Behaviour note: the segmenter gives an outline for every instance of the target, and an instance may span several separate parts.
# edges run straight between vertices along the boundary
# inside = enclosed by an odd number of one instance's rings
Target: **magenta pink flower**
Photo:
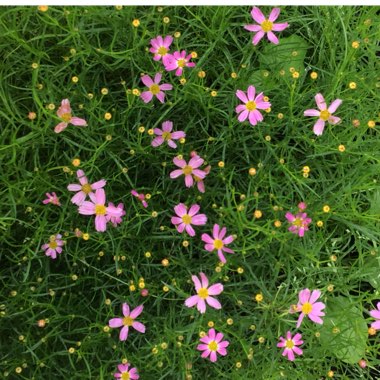
[[[294,215],[292,213],[288,212],[285,215],[286,218],[291,225],[288,229],[291,232],[299,235],[299,237],[303,237],[306,230],[307,231],[308,230],[308,226],[312,221],[312,219],[307,217],[307,213],[301,212]]]
[[[41,202],[43,202],[43,204],[48,204],[50,203],[59,206],[61,206],[61,204],[58,197],[57,196],[55,192],[51,193],[53,194],[47,193],[46,194],[47,198]]]
[[[141,193],[139,193],[135,190],[131,190],[131,194],[137,198],[138,198],[138,200],[142,202],[142,204],[146,209],[148,206],[148,204],[145,199],[146,199],[145,194]]]
[[[369,312],[371,316],[372,317],[376,319],[378,320],[376,321],[371,323],[371,327],[375,329],[376,330],[380,330],[380,302],[378,302],[377,305],[377,309],[372,310]]]
[[[325,123],[327,120],[329,124],[334,125],[340,122],[342,120],[338,117],[332,116],[332,112],[333,114],[341,104],[343,100],[339,99],[334,100],[328,108],[327,107],[325,100],[322,94],[318,93],[315,97],[316,103],[319,110],[311,109],[304,111],[304,116],[315,116],[320,117],[314,125],[313,130],[314,134],[318,135],[322,135],[323,131],[325,127]]]
[[[83,170],[77,170],[77,176],[79,180],[80,184],[69,184],[67,187],[68,190],[78,192],[71,198],[71,202],[79,206],[85,201],[87,195],[92,194],[96,190],[102,188],[106,185],[106,180],[103,179],[94,183],[95,184],[89,184],[86,176]]]
[[[217,362],[217,353],[223,356],[227,356],[227,352],[226,348],[229,344],[228,340],[222,341],[224,335],[221,333],[217,333],[213,328],[208,331],[208,335],[205,336],[199,339],[202,344],[197,345],[197,350],[203,351],[200,357],[205,358],[209,357],[211,362]]]
[[[55,133],[59,133],[63,131],[68,125],[70,122],[72,125],[79,126],[87,126],[87,124],[86,120],[76,117],[72,116],[72,111],[70,105],[70,103],[68,99],[63,99],[61,103],[61,106],[58,108],[57,113],[58,117],[62,120],[54,129]]]
[[[301,340],[302,336],[302,335],[298,333],[293,336],[295,337],[292,337],[291,331],[287,331],[286,339],[282,337],[279,337],[280,341],[277,345],[277,347],[284,348],[284,350],[282,354],[283,356],[287,356],[288,360],[293,361],[295,360],[295,355],[293,354],[301,355],[303,354],[303,350],[296,346],[298,346],[302,345],[303,341]]]
[[[172,171],[169,177],[173,179],[185,174],[185,184],[187,188],[192,187],[194,183],[193,176],[194,175],[202,179],[205,179],[206,174],[203,170],[197,169],[202,165],[204,161],[200,156],[195,156],[190,159],[188,165],[184,159],[177,157],[173,158],[173,163],[181,169]]]
[[[119,372],[115,373],[114,376],[116,379],[125,380],[135,380],[139,379],[139,374],[138,376],[137,368],[134,367],[129,369],[130,366],[132,366],[128,363],[124,364],[119,364],[118,367]]]
[[[189,211],[187,211],[187,207],[182,202],[174,207],[174,210],[177,215],[172,217],[171,220],[172,224],[176,225],[177,230],[180,234],[185,230],[191,237],[195,236],[195,232],[192,225],[205,225],[207,221],[207,216],[204,214],[198,214],[200,207],[199,205],[195,204],[190,207]]]
[[[205,313],[206,309],[206,302],[210,306],[216,309],[221,309],[222,307],[220,303],[217,299],[211,296],[219,295],[223,290],[223,284],[219,283],[209,286],[209,282],[205,274],[202,271],[200,274],[200,280],[197,276],[193,275],[192,278],[197,294],[190,297],[186,299],[185,304],[189,308],[197,305],[197,308],[200,313]]]
[[[166,70],[169,71],[176,70],[175,75],[177,76],[181,76],[185,67],[194,67],[196,63],[190,62],[191,57],[192,58],[191,54],[187,54],[185,50],[180,51],[182,52],[176,51],[172,54],[168,54],[163,61]]]
[[[223,253],[224,252],[230,253],[234,254],[234,251],[224,246],[230,244],[234,239],[232,235],[225,238],[226,232],[226,227],[223,227],[220,231],[220,227],[218,224],[214,224],[213,231],[213,237],[205,233],[201,237],[202,241],[206,242],[205,249],[210,252],[217,250],[218,256],[221,262],[226,263],[226,259]]]
[[[197,186],[198,190],[202,193],[205,193],[205,190],[204,179],[201,178],[196,176],[197,175],[193,175],[194,180],[197,184]],[[206,175],[206,177],[209,173],[211,169],[211,167],[209,164],[208,166],[203,169],[203,170]]]
[[[299,292],[299,301],[297,305],[297,311],[301,313],[297,322],[296,328],[299,328],[305,315],[309,317],[312,321],[318,324],[323,324],[323,320],[319,317],[326,315],[321,311],[325,308],[325,304],[322,302],[316,302],[319,297],[321,296],[321,292],[318,290],[313,290],[311,293],[309,289],[305,289]]]
[[[241,104],[236,107],[235,111],[239,114],[238,119],[241,122],[245,121],[248,118],[251,125],[255,125],[263,120],[263,115],[257,110],[260,109],[264,110],[271,107],[271,103],[264,101],[264,95],[265,94],[261,93],[255,97],[256,90],[254,86],[250,85],[247,91],[247,95],[241,90],[236,90],[236,96],[246,104]]]
[[[177,140],[181,138],[185,138],[186,136],[185,132],[181,131],[172,132],[173,127],[173,123],[170,121],[165,121],[162,125],[162,129],[156,128],[154,128],[154,132],[156,136],[152,142],[151,143],[152,146],[155,147],[159,146],[165,142],[166,140],[170,147],[174,149],[177,148],[177,144],[172,140]]]
[[[62,251],[62,245],[63,247],[65,241],[61,240],[62,236],[61,234],[55,234],[57,235],[52,235],[49,240],[50,240],[49,243],[44,244],[41,248],[46,251],[45,252],[46,256],[50,256],[52,259],[56,259],[57,255],[57,252],[59,255]]]
[[[256,7],[254,7],[251,12],[251,15],[255,22],[259,24],[252,24],[244,26],[245,29],[252,32],[256,32],[253,38],[252,43],[256,46],[258,43],[264,36],[266,34],[269,41],[275,44],[279,43],[278,39],[272,31],[282,31],[290,25],[287,23],[275,24],[274,22],[278,17],[280,12],[280,8],[273,8],[267,20],[260,9]]]
[[[142,76],[141,80],[144,84],[146,86],[150,89],[147,91],[142,92],[140,96],[141,96],[142,100],[146,103],[150,102],[152,100],[153,96],[156,96],[158,100],[162,103],[164,103],[165,95],[164,91],[170,90],[174,87],[170,84],[161,84],[160,86],[159,82],[161,81],[162,75],[161,73],[156,73],[156,74],[153,81],[150,76],[146,75]]]
[[[129,327],[133,327],[136,330],[141,333],[145,333],[146,328],[144,324],[143,324],[134,320],[142,313],[144,306],[140,305],[130,312],[129,304],[123,303],[122,307],[122,311],[124,316],[123,318],[114,318],[109,321],[109,326],[112,328],[117,328],[122,327],[120,331],[119,338],[121,341],[125,341],[127,339],[129,331]]]
[[[121,211],[121,212],[120,216],[114,216],[108,215],[106,216],[107,222],[111,222],[115,228],[116,226],[122,222],[122,217],[127,213],[124,211],[124,207],[123,203],[119,203],[116,208],[112,202],[109,202],[109,208],[112,209],[120,209]]]
[[[104,189],[97,189],[95,193],[89,193],[91,201],[84,201],[79,207],[79,213],[85,215],[96,215],[95,220],[95,227],[97,231],[102,232],[106,231],[106,225],[108,220],[110,220],[110,217],[120,218],[122,216],[123,210],[119,208],[109,206],[105,207],[106,197]]]
[[[150,52],[154,54],[153,59],[156,61],[163,59],[167,56],[170,49],[170,46],[173,40],[172,36],[168,35],[163,40],[162,36],[157,36],[156,38],[152,39],[151,40],[151,46],[152,46],[149,50]]]

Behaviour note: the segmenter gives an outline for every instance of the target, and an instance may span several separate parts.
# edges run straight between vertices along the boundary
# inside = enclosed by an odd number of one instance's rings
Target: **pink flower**
[[[200,211],[200,206],[196,204],[192,205],[188,212],[186,207],[182,202],[174,207],[174,210],[177,215],[172,217],[171,220],[172,224],[176,225],[177,230],[180,234],[185,230],[191,237],[195,236],[195,232],[191,224],[198,225],[205,225],[207,221],[207,218],[205,214],[201,214],[195,215]]]
[[[138,376],[137,368],[134,367],[129,369],[130,366],[132,366],[128,363],[124,364],[119,364],[117,368],[118,368],[119,372],[115,373],[114,376],[116,379],[127,380],[135,380],[139,379],[139,374]]]
[[[208,331],[208,335],[204,336],[205,337],[200,338],[200,342],[203,342],[197,346],[197,350],[202,351],[201,357],[204,358],[210,357],[210,362],[217,362],[217,353],[223,356],[227,356],[227,352],[226,348],[229,344],[228,340],[222,341],[224,335],[221,333],[217,333],[213,328]]]
[[[332,115],[337,109],[341,105],[342,101],[341,99],[337,99],[333,101],[329,107],[327,108],[325,100],[322,94],[318,93],[315,97],[316,103],[319,110],[311,109],[304,111],[304,116],[315,116],[320,117],[314,125],[313,132],[317,135],[322,135],[323,131],[325,127],[325,123],[327,120],[329,124],[334,125],[340,122],[341,119]]]
[[[288,229],[291,232],[299,235],[299,237],[303,237],[304,236],[304,232],[308,230],[308,226],[312,221],[312,219],[307,217],[307,213],[300,212],[295,215],[294,215],[289,212],[288,211],[285,215],[286,218],[291,225]]]
[[[133,327],[136,330],[141,333],[145,333],[146,328],[145,325],[134,320],[142,313],[143,309],[143,305],[137,306],[131,313],[129,307],[127,303],[123,303],[122,307],[122,311],[124,316],[123,318],[114,318],[109,321],[109,327],[113,328],[117,328],[122,327],[120,331],[119,338],[121,341],[125,341],[128,337],[129,327]]]
[[[142,92],[140,96],[141,96],[142,100],[146,103],[150,102],[152,100],[153,96],[156,96],[158,100],[162,103],[164,103],[165,93],[162,91],[172,90],[173,86],[170,84],[163,84],[159,85],[160,80],[161,82],[162,75],[161,73],[157,73],[154,78],[154,82],[149,75],[143,75],[141,79],[145,86],[146,86],[150,89],[147,91]]]
[[[217,250],[218,256],[221,262],[226,263],[226,259],[223,253],[224,252],[230,253],[234,253],[234,251],[224,246],[230,244],[234,239],[232,235],[225,238],[226,232],[226,227],[223,227],[220,231],[220,226],[216,223],[213,228],[213,238],[209,235],[204,233],[201,237],[202,241],[206,242],[205,249],[210,252]]]
[[[377,305],[377,309],[372,310],[369,312],[371,316],[372,317],[378,320],[376,321],[371,323],[371,327],[377,330],[380,330],[380,302],[378,302]]]
[[[202,178],[198,177],[195,175],[193,175],[194,180],[197,184],[197,186],[198,190],[202,193],[205,193],[205,188],[204,181]],[[209,165],[203,169],[204,173],[207,175],[208,175],[211,169],[211,166]]]
[[[116,208],[112,202],[109,202],[109,208],[118,209],[122,210],[120,216],[115,216],[107,215],[106,218],[108,223],[110,221],[113,225],[115,227],[122,222],[122,217],[127,213],[124,211],[124,207],[123,203],[119,203],[117,207]]]
[[[248,117],[251,125],[255,125],[263,120],[263,116],[257,109],[262,109],[264,110],[271,107],[271,103],[264,101],[264,95],[265,94],[261,93],[255,97],[256,90],[254,86],[250,85],[247,91],[247,95],[241,90],[236,90],[236,96],[246,104],[241,104],[236,107],[235,111],[239,114],[238,119],[241,122],[245,121]]]
[[[185,132],[181,131],[171,132],[173,127],[173,123],[170,121],[165,121],[162,125],[162,130],[158,128],[154,128],[154,132],[157,137],[155,137],[151,144],[154,147],[160,146],[162,144],[166,141],[170,147],[174,149],[178,147],[177,146],[176,143],[172,140],[177,140],[181,138],[185,138],[186,136]]]
[[[176,70],[175,75],[177,76],[181,76],[183,72],[184,67],[194,67],[196,63],[190,62],[189,62],[192,57],[192,55],[191,54],[187,54],[185,50],[180,51],[182,52],[176,51],[172,54],[168,54],[168,55],[163,62],[165,66],[165,69],[168,71]]]
[[[295,360],[295,355],[293,354],[301,355],[303,354],[303,350],[296,346],[300,346],[303,343],[302,339],[301,341],[302,335],[298,333],[293,336],[295,337],[292,337],[291,331],[287,331],[286,339],[282,337],[280,337],[280,342],[276,346],[281,348],[284,347],[284,350],[282,354],[283,356],[287,356],[288,360],[293,361]]]
[[[145,194],[141,193],[139,193],[135,190],[131,190],[131,194],[137,198],[138,198],[138,200],[142,202],[142,204],[146,209],[148,206],[148,204],[145,199],[146,199]]]
[[[173,158],[173,163],[181,169],[179,170],[175,170],[170,173],[170,178],[174,179],[182,175],[185,175],[185,184],[188,188],[193,186],[194,182],[192,174],[198,177],[201,179],[205,179],[206,174],[203,170],[197,169],[202,165],[204,161],[200,156],[195,156],[190,159],[188,165],[184,159],[177,157]]]
[[[50,242],[45,244],[41,247],[45,252],[46,256],[50,256],[52,259],[56,259],[57,255],[57,252],[59,255],[62,251],[62,245],[63,247],[65,241],[61,240],[62,236],[61,234],[55,234],[57,235],[53,235],[49,238]]]
[[[298,208],[300,212],[306,210],[307,206],[308,205],[304,202],[300,202],[298,205]]]
[[[47,198],[41,202],[43,202],[43,204],[48,204],[50,203],[59,206],[61,206],[61,204],[58,197],[57,196],[55,192],[51,193],[53,194],[47,193],[46,194]]]
[[[106,185],[106,181],[103,179],[94,183],[95,184],[89,184],[86,176],[83,170],[77,170],[77,176],[79,180],[80,184],[69,184],[67,187],[68,190],[78,192],[72,197],[71,202],[79,206],[85,201],[87,195],[92,194],[96,190],[102,188]]]
[[[272,31],[282,31],[290,25],[288,23],[274,24],[274,22],[278,17],[280,12],[280,8],[273,8],[267,20],[260,9],[256,7],[254,7],[251,12],[251,15],[255,22],[259,24],[252,24],[244,26],[245,29],[252,32],[256,32],[253,38],[252,43],[256,46],[258,43],[264,36],[266,34],[269,41],[275,44],[279,43],[278,39]]]
[[[163,40],[162,36],[157,36],[156,38],[152,39],[151,40],[151,46],[152,46],[149,50],[150,52],[154,54],[153,58],[155,61],[159,61],[162,57],[163,59],[167,56],[170,49],[170,46],[173,40],[172,36],[168,35]]]
[[[318,324],[323,324],[323,320],[319,317],[326,315],[321,311],[325,308],[325,304],[321,302],[315,302],[321,296],[321,292],[318,290],[313,290],[311,293],[309,289],[305,289],[299,292],[299,301],[297,305],[297,311],[301,313],[297,322],[296,328],[299,328],[305,315],[309,317],[312,321]]]
[[[120,218],[122,216],[123,210],[119,208],[108,206],[107,208],[105,205],[106,198],[104,189],[97,189],[95,193],[89,193],[91,201],[84,201],[79,207],[79,213],[85,215],[96,215],[95,220],[95,227],[97,231],[102,232],[106,231],[106,225],[108,220],[110,220],[110,217]]]
[[[217,299],[211,296],[219,295],[223,290],[223,284],[219,283],[209,286],[209,282],[205,274],[202,271],[200,274],[201,281],[197,276],[193,275],[192,278],[197,294],[190,297],[186,299],[185,304],[188,307],[192,307],[196,305],[199,312],[204,314],[206,310],[206,302],[210,306],[216,309],[221,309],[222,307],[220,303]]]
[[[70,122],[72,125],[79,126],[87,126],[87,124],[86,120],[76,117],[72,116],[72,111],[70,105],[70,103],[68,99],[63,99],[61,103],[61,106],[58,108],[57,113],[58,117],[62,120],[54,129],[55,133],[59,133],[63,131],[68,125]]]

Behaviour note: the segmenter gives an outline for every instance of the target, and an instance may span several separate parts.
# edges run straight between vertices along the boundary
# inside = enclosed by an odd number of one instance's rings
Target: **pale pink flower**
[[[156,62],[157,61],[161,60],[161,58],[165,59],[167,56],[170,49],[170,46],[173,40],[172,36],[169,35],[164,38],[161,37],[163,36],[158,36],[150,41],[152,46],[149,50],[150,52],[154,54],[153,58]]]
[[[192,59],[192,54],[187,54],[185,50],[180,51],[182,52],[176,51],[172,54],[168,54],[163,61],[166,70],[169,71],[176,70],[175,75],[177,76],[181,76],[185,67],[194,67],[196,63],[190,62],[191,57]]]
[[[134,368],[129,368],[131,365],[128,363],[124,364],[119,364],[117,367],[119,372],[113,374],[116,379],[125,380],[135,380],[139,379],[139,375],[137,371],[137,368],[133,367]]]
[[[190,297],[185,300],[185,305],[188,307],[192,307],[196,305],[199,312],[204,314],[206,310],[206,303],[213,308],[217,309],[221,309],[222,307],[220,303],[217,299],[211,296],[219,295],[223,290],[223,284],[219,283],[209,286],[209,282],[205,274],[202,271],[200,274],[200,280],[197,276],[193,275],[192,278],[197,294]]]
[[[43,204],[48,204],[50,203],[59,206],[61,206],[61,204],[58,197],[57,196],[55,192],[52,192],[52,194],[48,193],[46,193],[47,198],[41,202],[43,202]]]
[[[142,204],[146,209],[148,206],[148,204],[145,199],[146,199],[146,198],[145,194],[141,193],[139,193],[135,190],[131,190],[131,194],[137,198],[138,198],[138,200],[142,202]]]
[[[286,218],[291,225],[288,229],[291,232],[300,236],[298,237],[303,237],[306,230],[307,232],[308,229],[308,225],[312,222],[312,218],[308,218],[307,213],[301,212],[294,215],[288,211],[285,215]]]
[[[279,43],[278,39],[273,32],[274,31],[276,32],[285,30],[289,25],[288,23],[284,23],[276,24],[274,22],[278,17],[280,12],[280,8],[273,8],[267,20],[258,7],[254,7],[251,12],[251,15],[254,21],[258,23],[258,25],[256,24],[245,25],[244,28],[249,31],[257,33],[253,36],[252,44],[257,45],[258,43],[264,36],[266,34],[269,41],[275,44]]]
[[[236,96],[246,104],[241,104],[236,107],[235,110],[239,115],[237,119],[241,122],[245,121],[248,118],[251,125],[255,125],[263,120],[263,115],[257,110],[260,109],[264,110],[271,107],[271,103],[264,101],[264,95],[265,94],[261,93],[255,97],[256,91],[254,86],[250,85],[247,91],[247,95],[241,90],[236,90]]]
[[[126,214],[123,203],[119,203],[116,208],[112,202],[109,202],[109,208],[113,208],[120,209],[121,211],[121,215],[119,216],[114,216],[108,215],[106,216],[107,222],[111,222],[115,228],[116,226],[122,222],[122,217]]]
[[[130,312],[129,304],[123,303],[122,307],[122,311],[124,316],[123,318],[114,318],[109,321],[109,326],[112,328],[117,328],[122,327],[120,331],[119,338],[121,341],[125,341],[127,339],[129,331],[129,327],[133,327],[136,330],[141,333],[145,333],[146,328],[145,325],[140,322],[134,321],[142,312],[144,307],[141,304]]]
[[[376,330],[380,330],[380,302],[378,302],[377,305],[377,309],[372,310],[369,312],[371,316],[372,317],[376,319],[378,320],[376,321],[371,323],[371,327],[375,329]]]
[[[119,208],[109,206],[105,207],[106,197],[104,189],[97,189],[95,193],[89,193],[91,201],[84,201],[79,207],[79,213],[83,215],[96,215],[95,220],[95,227],[97,231],[102,232],[106,231],[106,225],[108,220],[110,220],[110,217],[120,218],[122,216],[123,210]]]
[[[208,356],[211,362],[217,362],[217,353],[223,356],[227,356],[227,352],[226,348],[229,344],[228,340],[222,341],[224,335],[221,333],[217,333],[213,328],[208,331],[208,335],[205,336],[199,339],[202,344],[197,345],[197,350],[202,351],[201,358],[207,358]]]
[[[340,122],[342,120],[338,117],[332,116],[332,115],[337,109],[341,105],[342,101],[341,99],[335,99],[327,109],[327,106],[325,100],[322,94],[318,93],[315,97],[316,103],[319,110],[311,109],[304,111],[304,116],[315,116],[320,117],[314,125],[313,130],[314,134],[318,135],[322,135],[323,131],[325,127],[326,120],[329,124],[334,125]]]
[[[308,205],[304,202],[300,202],[298,205],[298,208],[300,212],[306,210],[307,206]]]
[[[106,185],[106,180],[103,179],[92,184],[89,184],[88,180],[83,170],[77,170],[77,176],[79,180],[80,184],[69,184],[67,187],[68,190],[78,192],[71,198],[71,202],[79,206],[85,201],[87,195],[92,194],[96,190],[102,188]]]
[[[201,178],[196,176],[197,175],[193,175],[194,181],[196,182],[198,190],[202,193],[205,193],[205,190],[204,179]],[[208,166],[203,169],[203,170],[206,175],[206,177],[209,173],[211,169],[211,167],[209,164]]]
[[[299,301],[297,305],[297,311],[301,313],[297,322],[296,328],[299,328],[305,315],[314,322],[318,324],[323,324],[323,320],[319,317],[325,316],[325,313],[321,311],[325,308],[325,304],[322,302],[316,302],[319,297],[321,296],[321,292],[318,290],[313,290],[311,293],[309,289],[305,289],[300,291],[299,296]]]
[[[140,96],[141,96],[142,100],[146,103],[150,102],[152,100],[153,96],[156,96],[158,100],[162,103],[164,103],[165,95],[164,91],[170,90],[174,87],[170,84],[161,84],[160,86],[159,82],[161,81],[162,75],[161,73],[156,73],[153,81],[150,76],[146,75],[142,76],[141,79],[145,86],[146,86],[150,89],[147,91],[142,92]]]
[[[190,207],[189,211],[187,211],[187,206],[182,203],[180,203],[173,208],[177,216],[173,216],[171,219],[172,224],[176,225],[177,231],[181,234],[185,229],[189,236],[195,236],[195,232],[192,225],[205,225],[207,221],[207,216],[204,214],[198,214],[200,207],[199,205],[195,204]]]
[[[293,361],[295,360],[295,354],[300,355],[304,354],[301,348],[297,347],[303,344],[303,343],[302,339],[301,341],[302,335],[298,333],[293,336],[295,337],[292,337],[291,331],[287,331],[286,339],[282,337],[279,337],[280,341],[277,345],[277,347],[281,348],[285,348],[282,354],[283,356],[287,356],[288,360]]]
[[[87,126],[87,124],[86,120],[73,116],[72,115],[72,111],[70,105],[70,103],[68,99],[63,99],[61,103],[61,106],[58,108],[57,113],[58,117],[62,120],[54,129],[55,133],[59,133],[63,131],[71,122],[72,125],[79,126]]]
[[[65,241],[61,240],[62,236],[61,234],[55,234],[57,235],[52,235],[49,240],[50,240],[49,243],[44,244],[41,248],[46,251],[45,252],[46,256],[50,256],[52,259],[56,259],[57,255],[57,252],[59,255],[62,251],[62,245],[63,247]]]
[[[185,138],[186,136],[185,132],[181,131],[172,132],[173,127],[173,123],[170,121],[166,121],[162,123],[162,129],[156,128],[154,128],[154,132],[156,136],[152,142],[151,143],[152,146],[155,147],[159,146],[165,142],[166,140],[170,147],[174,149],[177,148],[177,144],[172,140],[177,140],[181,138]]]
[[[225,237],[227,231],[225,226],[220,231],[220,227],[218,224],[214,224],[213,229],[213,237],[205,233],[201,237],[202,241],[206,242],[205,249],[210,252],[217,250],[218,256],[221,262],[226,263],[226,259],[223,253],[224,252],[230,253],[234,254],[234,251],[226,247],[226,245],[230,244],[234,239],[232,235]]]
[[[182,175],[185,175],[185,184],[187,188],[192,187],[194,183],[193,176],[194,175],[202,179],[205,179],[206,174],[203,170],[197,169],[202,165],[204,161],[201,157],[197,156],[193,156],[190,160],[188,164],[184,159],[176,157],[173,159],[173,163],[181,169],[174,170],[170,174],[170,178],[174,179]]]

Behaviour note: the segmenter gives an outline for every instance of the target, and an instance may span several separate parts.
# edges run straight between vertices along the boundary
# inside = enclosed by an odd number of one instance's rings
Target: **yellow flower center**
[[[272,22],[268,20],[264,20],[261,24],[262,29],[264,32],[268,32],[272,30],[273,26],[273,23]]]
[[[95,207],[95,214],[98,215],[105,215],[106,213],[106,207],[104,205],[96,204]]]
[[[158,84],[154,84],[149,88],[150,92],[154,95],[157,95],[160,91],[159,85]]]
[[[182,216],[182,219],[183,223],[188,224],[188,225],[191,224],[192,220],[192,217],[187,214],[186,214]]]
[[[187,175],[191,174],[193,169],[191,166],[187,165],[186,166],[185,165],[183,169],[182,169],[184,174]]]
[[[177,62],[178,67],[182,67],[181,68],[185,67],[186,63],[186,60],[184,59],[179,59]]]
[[[209,295],[208,296],[208,292],[207,288],[200,288],[198,291],[198,296],[203,299],[206,299]]]
[[[166,141],[171,139],[171,133],[169,132],[163,132],[162,136]]]
[[[287,349],[291,349],[295,346],[293,340],[291,339],[287,339],[289,340],[286,340],[285,346]]]
[[[247,110],[250,111],[252,111],[256,109],[256,107],[257,107],[255,102],[253,101],[248,101],[245,105]]]
[[[70,121],[72,117],[71,113],[64,113],[61,117],[61,118],[64,122],[68,122]]]
[[[311,304],[307,302],[302,305],[302,313],[306,314],[305,315],[309,314],[312,310],[313,309],[312,304]]]
[[[213,243],[215,249],[220,250],[218,249],[222,249],[223,245],[224,245],[222,240],[218,239],[215,239]]]
[[[132,326],[132,325],[134,321],[134,319],[128,316],[129,317],[124,317],[123,320],[123,325],[126,326]]]
[[[303,224],[302,220],[300,218],[296,218],[292,223],[294,225],[298,227],[301,227]]]
[[[49,247],[52,249],[56,249],[58,245],[56,241],[52,241],[49,243]]]
[[[87,183],[88,184],[86,184],[82,186],[82,190],[85,194],[89,194],[92,190],[91,185]]]
[[[160,47],[157,51],[158,54],[162,56],[166,55],[168,51],[168,49],[162,46],[163,47]]]
[[[208,345],[209,350],[214,352],[217,351],[218,347],[218,343],[217,345],[216,341],[211,341]]]
[[[130,376],[129,372],[123,372],[121,378],[121,380],[130,380]]]
[[[322,121],[327,121],[331,114],[329,113],[327,109],[326,109],[320,112],[320,119],[324,120]]]

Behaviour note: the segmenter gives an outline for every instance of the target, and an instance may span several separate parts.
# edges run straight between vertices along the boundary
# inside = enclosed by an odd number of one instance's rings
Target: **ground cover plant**
[[[379,7],[184,7],[20,7],[0,8],[1,52],[2,59],[0,89],[1,146],[0,355],[1,378],[16,379],[328,379],[379,379],[380,281],[379,236],[380,197],[379,178]]]

